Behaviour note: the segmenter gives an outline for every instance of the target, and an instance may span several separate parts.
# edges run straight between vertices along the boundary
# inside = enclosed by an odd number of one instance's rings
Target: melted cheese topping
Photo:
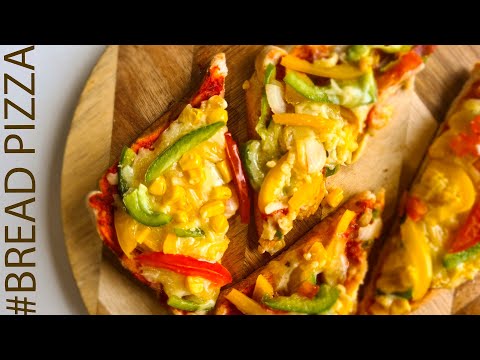
[[[149,195],[153,210],[171,215],[173,220],[165,226],[151,227],[141,224],[124,212],[121,200],[117,197],[116,223],[117,233],[121,232],[126,235],[119,237],[120,244],[128,257],[133,249],[146,252],[161,251],[167,254],[180,254],[212,262],[220,262],[230,240],[225,236],[228,229],[228,218],[234,215],[238,207],[238,200],[232,184],[232,176],[226,156],[224,135],[227,130],[226,125],[213,136],[186,153],[149,186]],[[218,96],[213,96],[198,109],[187,105],[177,120],[173,121],[154,144],[154,150],[140,149],[132,165],[123,169],[132,187],[137,187],[141,184],[145,185],[145,174],[150,164],[169,146],[176,142],[179,138],[196,129],[218,121],[227,121],[226,101]],[[219,289],[206,280],[194,281],[189,277],[166,270],[150,268],[143,268],[142,273],[150,282],[161,283],[167,296],[187,297],[191,295],[206,299],[215,299],[218,295]],[[197,237],[176,235],[176,229],[190,230],[201,229],[204,234]]]

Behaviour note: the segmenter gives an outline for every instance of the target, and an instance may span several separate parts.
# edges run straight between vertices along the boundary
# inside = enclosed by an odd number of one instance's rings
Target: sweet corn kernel
[[[185,171],[193,169],[197,169],[201,167],[202,165],[202,158],[197,153],[193,152],[187,152],[187,153],[183,155],[179,162],[180,165],[183,171]]]
[[[366,72],[368,70],[372,67],[374,61],[373,57],[369,56],[367,56],[360,59],[359,64],[360,69],[362,72]]]
[[[177,252],[177,237],[175,234],[169,233],[165,239],[163,245],[163,252],[166,254],[176,254]]]
[[[217,143],[212,141],[207,141],[196,147],[195,151],[204,159],[216,163],[224,159],[225,159],[225,152],[224,148]]]
[[[206,175],[205,177],[205,172],[203,168],[199,168],[195,169],[192,169],[187,171],[187,174],[189,178],[189,183],[193,185],[198,184],[199,184],[205,181]]]
[[[166,186],[167,186],[165,178],[163,176],[159,176],[159,177],[155,179],[153,183],[150,185],[148,189],[151,194],[158,196],[162,196],[166,191]]]
[[[322,264],[327,261],[327,252],[323,244],[317,241],[310,248],[307,254],[310,254],[310,259],[314,261],[316,261]]]
[[[188,290],[194,294],[196,294],[201,293],[204,289],[204,280],[202,277],[194,276],[187,276],[186,279],[186,283]]]
[[[232,177],[229,166],[225,160],[221,161],[216,164],[217,168],[225,183],[229,183],[232,179]]]
[[[148,237],[146,238],[145,238],[142,245],[146,246],[147,247],[151,250],[155,252],[159,252],[163,250],[163,247],[160,241],[150,238],[152,237]]]
[[[218,108],[211,111],[208,116],[209,120],[210,123],[221,121],[226,123],[228,120],[228,115],[227,111],[221,108]]]
[[[411,307],[409,301],[406,299],[395,299],[392,304],[390,310],[391,314],[394,315],[399,315],[407,313],[411,311]]]
[[[165,197],[165,201],[172,204],[177,202],[185,198],[186,190],[182,187],[177,185],[173,185],[170,191],[166,193]]]
[[[225,211],[225,205],[223,201],[219,200],[212,200],[214,201],[210,201],[203,205],[200,209],[200,213],[203,218],[209,218],[218,215],[223,214]]]
[[[223,254],[226,250],[228,246],[229,241],[225,236],[225,241],[218,242],[213,244],[209,247],[205,257],[206,257],[207,260],[216,262],[220,261],[221,258]]]
[[[199,109],[193,108],[191,108],[191,121],[193,124],[197,124],[201,122],[205,115],[203,111]]]
[[[335,189],[331,189],[326,197],[326,202],[327,200],[328,205],[334,208],[338,206],[341,202],[343,200],[344,194],[342,189],[338,188],[333,188]]]
[[[179,211],[173,214],[174,220],[178,223],[187,223],[189,219],[188,215],[186,211]]]
[[[151,230],[149,227],[143,226],[141,227],[137,227],[137,230],[135,234],[135,238],[138,244],[142,244],[151,232]]]
[[[227,200],[232,197],[232,193],[231,189],[227,186],[219,186],[221,187],[217,187],[213,188],[212,193],[212,199],[225,200]]]
[[[215,232],[218,233],[224,233],[228,230],[229,226],[227,218],[222,214],[214,216],[210,218],[210,225]]]

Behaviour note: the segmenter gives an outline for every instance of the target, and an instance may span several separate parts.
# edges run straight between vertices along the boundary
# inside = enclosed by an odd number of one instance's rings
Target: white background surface
[[[36,129],[22,137],[26,145],[36,148],[36,154],[4,154],[3,147],[0,156],[0,179],[2,183],[8,169],[19,166],[30,169],[35,176],[36,184],[35,202],[29,211],[35,217],[36,235],[35,253],[27,260],[34,259],[36,266],[33,270],[37,283],[37,292],[32,298],[37,304],[37,314],[86,314],[68,262],[63,237],[60,207],[60,179],[64,147],[74,110],[86,80],[105,47],[97,45],[93,46],[50,46],[42,45],[27,54],[27,61],[35,66]],[[31,195],[10,194],[0,197],[0,228],[1,232],[0,254],[3,259],[6,249],[3,229],[5,225],[13,226],[9,236],[15,236],[15,226],[20,224],[3,212],[5,206],[11,205],[14,200],[21,201],[27,199]],[[1,75],[8,73],[18,79],[30,80],[30,72],[20,67],[5,63],[3,56],[26,46],[0,46]],[[5,308],[6,294],[1,290],[0,313],[12,313]],[[18,92],[16,99],[21,99],[23,104],[29,104],[30,98]],[[3,261],[0,266],[2,289],[5,278],[5,265]],[[2,145],[7,134],[3,127],[6,122],[2,116],[3,123],[0,129]],[[15,94],[9,90],[8,96],[15,98]],[[4,93],[2,79],[1,90],[2,98]],[[25,231],[25,236],[29,235],[31,231]],[[9,119],[13,124],[16,119]],[[31,294],[17,294],[21,296]]]

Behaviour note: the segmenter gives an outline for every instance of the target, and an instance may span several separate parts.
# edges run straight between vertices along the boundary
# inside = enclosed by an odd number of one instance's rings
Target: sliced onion
[[[326,161],[326,152],[324,146],[318,141],[314,138],[309,138],[305,140],[305,154],[306,156],[308,173],[312,174],[313,173],[317,173],[321,171],[325,165]]]
[[[366,226],[362,227],[359,228],[358,237],[359,241],[366,241],[373,240],[379,237],[381,233],[382,225],[382,221],[379,217],[370,224]]]
[[[266,84],[265,88],[268,102],[274,114],[285,113],[286,111],[286,104],[283,98],[284,92],[283,87],[279,86],[275,84]]]

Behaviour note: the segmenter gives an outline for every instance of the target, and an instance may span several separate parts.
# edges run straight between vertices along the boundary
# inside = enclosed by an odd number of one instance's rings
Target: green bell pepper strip
[[[322,284],[316,296],[312,299],[295,294],[288,296],[279,296],[273,297],[265,296],[262,300],[263,303],[273,309],[281,310],[291,312],[295,312],[307,314],[320,314],[329,310],[336,302],[339,296],[339,291],[336,287],[332,287],[326,284]]]
[[[270,106],[269,106],[265,90],[264,89],[261,101],[261,113],[257,124],[255,129],[262,139],[265,140],[268,131],[267,126],[268,119],[270,115]],[[271,83],[276,77],[276,66],[270,63],[266,68],[265,72],[264,81],[264,85]]]
[[[407,300],[411,300],[413,295],[413,288],[409,288],[408,290],[389,293],[387,293],[385,292],[380,289],[376,289],[376,295],[393,295]]]
[[[325,176],[325,177],[329,177],[332,176],[337,173],[340,167],[341,166],[337,165],[332,169],[328,167],[326,167]]]
[[[178,309],[188,311],[196,311],[205,310],[205,311],[209,310],[213,307],[212,305],[208,303],[196,302],[191,300],[187,300],[179,297],[177,296],[170,296],[167,301],[167,304],[172,307]]]
[[[289,71],[284,78],[284,82],[292,87],[296,91],[306,98],[313,101],[318,102],[332,103],[326,91],[329,87],[321,87],[309,84],[302,79],[297,72],[293,71]]]
[[[445,256],[443,260],[443,265],[448,269],[452,269],[456,267],[460,264],[463,263],[472,257],[480,253],[480,243],[477,243],[477,244],[465,250],[455,253],[450,253]]]
[[[336,82],[338,86],[334,87],[332,85],[319,87],[308,83],[295,71],[289,71],[283,80],[296,91],[307,99],[312,101],[319,102],[330,103],[347,107],[352,108],[372,103],[377,99],[377,88],[375,79],[372,71],[369,71],[357,79],[340,81]]]
[[[205,236],[205,235],[204,231],[200,228],[184,229],[178,228],[174,228],[174,230],[175,234],[179,237],[201,237]]]
[[[276,79],[276,68],[274,64],[270,63],[271,64],[268,64],[265,70],[264,85],[271,83],[272,81]]]
[[[240,147],[242,160],[248,176],[250,184],[255,191],[259,191],[265,175],[260,166],[260,161],[259,157],[261,145],[259,140],[251,140],[246,143]]]
[[[356,62],[360,60],[360,59],[369,55],[371,51],[371,46],[369,45],[351,45],[347,50],[347,52],[346,57],[348,61]]]
[[[161,226],[167,224],[172,220],[171,216],[160,212],[156,212],[151,209],[147,192],[149,190],[142,184],[140,184],[139,188],[134,189],[127,193],[123,197],[123,202],[130,216],[139,222],[145,225],[155,227]]]
[[[178,140],[165,149],[150,165],[147,170],[145,176],[145,181],[148,185],[167,170],[184,155],[184,154],[198,145],[212,137],[221,128],[226,124],[220,121],[208,125],[194,130],[178,139]]]
[[[255,129],[262,139],[263,141],[267,136],[267,121],[270,114],[270,106],[269,106],[267,98],[265,94],[263,94],[261,100],[261,114]]]
[[[394,292],[393,295],[409,300],[411,300],[412,299],[413,289],[411,288],[407,290],[402,292]]]
[[[130,187],[130,185],[128,182],[124,173],[126,166],[132,166],[136,156],[136,153],[132,149],[128,147],[124,147],[122,150],[118,167],[119,167],[119,180],[118,189],[121,196],[127,192]]]
[[[348,48],[346,57],[348,61],[357,62],[361,59],[365,57],[370,55],[371,51],[376,48],[388,53],[407,52],[412,48],[412,45],[353,45]]]

